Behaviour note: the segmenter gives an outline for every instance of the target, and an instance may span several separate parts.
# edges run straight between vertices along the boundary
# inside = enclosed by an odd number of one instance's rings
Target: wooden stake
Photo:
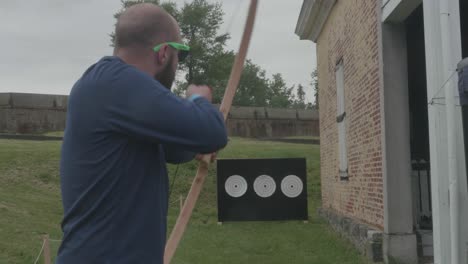
[[[51,259],[50,246],[49,235],[47,234],[43,236],[44,249],[43,250],[44,264],[51,264]]]

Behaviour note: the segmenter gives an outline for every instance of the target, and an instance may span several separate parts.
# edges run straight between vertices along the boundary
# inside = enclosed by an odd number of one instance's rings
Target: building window
[[[348,159],[347,155],[346,132],[346,118],[345,104],[344,81],[344,68],[342,60],[337,64],[336,71],[336,77],[337,99],[337,116],[336,118],[338,130],[338,138],[339,160],[339,175],[341,180],[348,180]]]

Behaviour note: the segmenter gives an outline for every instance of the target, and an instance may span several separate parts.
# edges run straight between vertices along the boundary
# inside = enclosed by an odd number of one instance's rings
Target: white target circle
[[[303,183],[301,179],[298,176],[294,175],[288,175],[282,180],[281,185],[281,189],[284,195],[290,198],[294,198],[298,196],[302,193],[303,189]]]
[[[267,175],[260,175],[255,179],[254,184],[254,190],[257,195],[263,198],[265,198],[269,197],[275,193],[276,189],[276,184],[273,178]]]
[[[242,196],[246,193],[248,185],[247,184],[246,180],[242,176],[238,175],[233,175],[229,177],[228,177],[226,181],[225,182],[225,188],[226,192],[229,196],[237,198]]]

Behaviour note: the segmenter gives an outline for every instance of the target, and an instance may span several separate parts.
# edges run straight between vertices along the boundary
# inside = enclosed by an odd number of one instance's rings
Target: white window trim
[[[345,108],[344,69],[343,59],[341,60],[336,67],[335,75],[336,79],[337,99],[337,117],[336,117],[338,132],[338,141],[339,163],[339,175],[341,180],[348,180],[348,158],[347,153],[346,130],[346,120],[347,120]]]

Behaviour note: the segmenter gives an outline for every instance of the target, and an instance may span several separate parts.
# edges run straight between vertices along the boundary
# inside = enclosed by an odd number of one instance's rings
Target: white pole
[[[446,136],[446,131],[445,108],[441,106],[428,104],[429,137],[431,177],[431,190],[433,225],[433,236],[434,264],[450,264],[450,228],[448,183],[447,174],[448,166],[446,156],[447,151]],[[427,78],[427,94],[429,100],[438,94],[440,86],[444,81],[441,72],[443,71],[442,60],[441,36],[439,4],[438,0],[427,0],[423,3],[424,13],[424,22]]]
[[[444,71],[443,75],[446,80],[451,79],[446,83],[445,90],[446,120],[447,126],[448,167],[450,212],[450,232],[451,250],[450,255],[452,264],[460,264],[459,257],[459,247],[460,249],[459,236],[460,232],[459,227],[459,206],[458,181],[457,146],[457,133],[455,121],[455,116],[456,112],[455,105],[455,95],[456,83],[452,80],[456,79],[456,76],[452,76],[455,66],[452,62],[453,55],[451,47],[451,43],[453,40],[451,25],[451,18],[449,0],[440,0],[440,16],[442,43],[442,48]]]

